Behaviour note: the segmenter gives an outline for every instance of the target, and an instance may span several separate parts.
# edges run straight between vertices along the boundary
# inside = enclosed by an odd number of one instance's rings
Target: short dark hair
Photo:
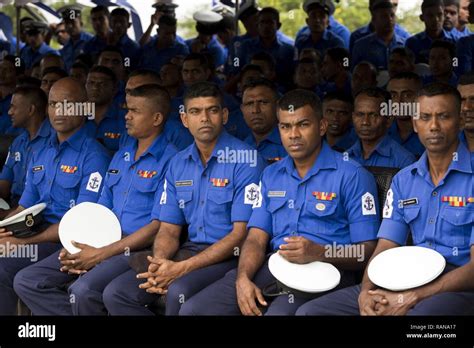
[[[267,52],[262,51],[255,54],[251,57],[251,61],[253,60],[264,61],[268,63],[271,70],[275,70],[276,66],[276,62],[274,57],[270,54]]]
[[[60,78],[63,78],[68,76],[67,72],[65,70],[55,66],[45,68],[42,74],[42,79],[45,75],[53,73],[60,76]]]
[[[427,85],[421,88],[418,93],[418,97],[432,97],[440,95],[450,95],[455,98],[456,102],[457,113],[459,114],[461,110],[461,106],[462,98],[460,92],[454,87],[448,84],[439,82],[435,82]]]
[[[156,81],[161,81],[161,79],[159,73],[149,69],[145,69],[141,68],[142,69],[137,69],[132,71],[129,75],[128,78],[139,76],[145,76],[150,77]]]
[[[424,12],[427,8],[434,7],[440,7],[440,6],[444,8],[445,4],[445,1],[441,0],[423,0],[421,7],[422,12]]]
[[[38,79],[30,76],[22,75],[18,77],[16,87],[38,87],[38,89],[41,85],[41,80]]]
[[[71,67],[71,69],[81,69],[85,71],[87,75],[87,72],[88,74],[90,68],[85,64],[81,62],[78,62],[74,63]]]
[[[355,105],[355,100],[360,96],[366,96],[374,98],[382,99],[385,103],[388,103],[391,98],[391,94],[387,91],[381,88],[377,87],[369,87],[363,89],[356,93],[355,97],[354,98],[354,103]]]
[[[115,74],[110,68],[104,66],[98,65],[96,65],[90,69],[88,73],[88,74],[95,73],[100,73],[105,75],[111,79],[114,84],[118,83],[117,82],[117,78]]]
[[[102,5],[99,5],[91,9],[90,13],[93,14],[95,13],[102,12],[108,17],[110,16],[110,13],[107,7]]]
[[[164,15],[160,17],[158,24],[159,26],[163,25],[170,26],[175,26],[177,25],[177,21],[176,18],[169,15]]]
[[[459,11],[460,5],[460,1],[458,0],[444,0],[444,4],[445,8],[447,6],[455,5],[458,9]]]
[[[164,115],[165,119],[170,109],[171,98],[167,90],[160,86],[156,84],[146,84],[135,88],[128,91],[127,95],[134,97],[142,97],[152,101],[158,111],[159,110]]]
[[[264,14],[271,14],[278,23],[280,22],[280,15],[278,10],[272,7],[265,7],[260,10],[259,15],[260,16]]]
[[[351,95],[343,92],[338,91],[334,91],[326,94],[323,99],[323,104],[330,101],[337,100],[342,101],[353,106],[354,101]]]
[[[316,116],[321,120],[322,114],[322,104],[320,98],[313,92],[307,90],[301,89],[295,89],[289,92],[288,92],[281,97],[278,102],[278,108],[285,111],[296,110],[307,105],[309,105],[313,110]]]
[[[46,113],[46,109],[48,104],[48,98],[45,93],[42,89],[38,87],[26,86],[21,86],[23,87],[18,87],[14,90],[14,94],[23,96],[28,99],[31,104],[35,105],[36,109],[37,109],[39,114],[43,115]]]
[[[261,78],[250,79],[247,83],[246,82],[242,88],[242,93],[244,93],[247,89],[251,88],[262,87],[260,86],[266,87],[271,90],[275,97],[275,99],[278,95],[278,93],[277,86],[273,82],[263,77]]]
[[[15,68],[16,77],[24,74],[25,69],[25,65],[23,59],[20,58],[9,54],[4,56],[3,60],[5,60],[13,64]],[[19,66],[17,66],[16,61],[17,63],[17,59],[21,61],[20,62]]]
[[[246,64],[242,69],[240,73],[242,75],[249,71],[257,71],[261,74],[263,75],[263,71],[261,67],[259,65],[253,64]]]
[[[410,62],[410,63],[414,64],[416,59],[415,55],[409,48],[403,47],[397,47],[391,51],[390,55],[397,54],[398,54],[403,57],[408,59]]]
[[[185,105],[188,100],[201,97],[210,97],[219,98],[221,106],[223,106],[223,95],[217,84],[207,81],[203,81],[195,83],[188,88],[185,93],[183,98]]]
[[[200,53],[190,53],[184,58],[183,63],[184,65],[184,62],[192,60],[197,60],[199,61],[199,65],[202,67],[210,69],[209,62],[205,55]]]
[[[101,50],[98,56],[99,58],[101,54],[105,52],[111,52],[118,53],[121,57],[123,61],[124,56],[122,50],[115,46],[107,45],[109,46],[103,47],[105,48]]]
[[[130,17],[130,15],[126,9],[119,7],[120,8],[115,8],[111,13],[110,15],[113,16],[122,16],[127,18],[127,21],[129,21]]]
[[[430,50],[434,49],[435,48],[443,48],[447,50],[448,50],[449,53],[451,58],[454,58],[456,55],[456,45],[451,42],[444,40],[435,40],[432,44]]]
[[[458,85],[469,85],[474,84],[474,72],[472,71],[471,71],[464,74],[460,77]]]
[[[328,49],[325,54],[326,55],[330,57],[333,61],[342,65],[347,69],[349,69],[349,66],[344,66],[344,62],[349,59],[350,55],[349,51],[347,49],[340,47],[334,47],[329,49]]]
[[[421,87],[423,82],[422,78],[417,74],[413,72],[401,72],[391,77],[389,81],[396,80],[410,80],[414,81]]]

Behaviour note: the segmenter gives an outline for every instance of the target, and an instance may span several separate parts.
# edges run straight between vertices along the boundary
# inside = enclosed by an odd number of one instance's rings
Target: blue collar
[[[72,148],[77,151],[80,151],[85,140],[88,138],[87,133],[86,127],[84,125],[74,133],[66,140],[60,145],[62,145],[65,143]],[[53,132],[50,137],[49,142],[53,147],[56,147],[60,146],[59,143],[56,132]]]
[[[223,127],[220,135],[218,137],[217,142],[214,148],[210,158],[208,162],[214,157],[218,158],[218,151],[225,151],[225,147],[228,146],[231,140],[231,137]],[[193,144],[184,150],[183,151],[186,158],[191,158],[197,163],[201,163],[200,153],[194,140]]]
[[[140,159],[148,155],[150,155],[154,157],[157,161],[160,160],[168,144],[166,137],[163,132],[152,142],[152,143],[140,157],[139,159]],[[138,140],[134,138],[132,138],[133,140],[128,147],[132,150],[131,152],[135,154],[138,146]]]
[[[289,174],[300,180],[307,180],[318,173],[320,170],[329,169],[337,169],[335,153],[326,142],[327,141],[322,141],[321,149],[312,167],[303,179],[300,178],[296,171],[296,170],[292,156],[287,156],[281,161],[282,165],[279,170],[285,170]]]
[[[390,157],[391,155],[391,150],[390,145],[389,147],[391,141],[390,137],[386,134],[382,139],[376,146],[372,154],[371,153],[371,157],[374,152],[376,152],[382,156],[386,157]],[[349,153],[353,153],[358,157],[363,158],[363,153],[361,140],[359,139],[358,139],[349,151]]]
[[[472,174],[473,170],[471,163],[471,154],[466,146],[461,142],[458,143],[457,151],[458,157],[456,161],[452,161],[445,176],[446,177],[452,171],[457,171]],[[425,151],[418,161],[413,165],[415,166],[411,169],[412,175],[416,172],[421,176],[426,178],[429,176],[428,155],[427,156],[428,151]]]

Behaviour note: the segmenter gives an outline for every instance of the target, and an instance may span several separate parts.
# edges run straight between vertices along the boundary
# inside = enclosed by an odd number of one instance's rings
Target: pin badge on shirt
[[[72,174],[73,174],[77,171],[78,167],[76,166],[61,165],[61,167],[60,168],[63,173]]]
[[[315,206],[315,208],[319,211],[324,211],[326,209],[326,205],[323,203],[317,203]]]
[[[210,180],[212,183],[214,187],[225,187],[229,182],[229,180],[227,179],[215,178],[211,178]]]

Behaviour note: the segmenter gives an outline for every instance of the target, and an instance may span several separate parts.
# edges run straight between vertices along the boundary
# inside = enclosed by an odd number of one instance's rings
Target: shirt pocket
[[[271,214],[272,218],[272,227],[273,235],[276,236],[283,234],[287,231],[289,234],[289,218],[287,210],[285,208],[289,201],[285,198],[269,198],[268,200],[267,211]]]
[[[55,184],[57,184],[58,191],[60,195],[60,199],[68,201],[68,205],[72,203],[71,201],[76,200],[79,192],[79,188],[81,177],[79,174],[58,174],[56,178]],[[56,190],[54,186],[51,191]]]
[[[441,210],[440,215],[441,231],[440,231],[442,240],[450,247],[464,247],[468,248],[472,231],[472,225],[474,217],[474,209],[469,209],[466,207],[452,207],[446,206]]]
[[[423,232],[425,227],[422,224],[420,219],[418,219],[420,212],[421,206],[413,206],[411,207],[405,207],[403,210],[403,218],[406,224],[408,224],[410,228],[413,239],[414,245],[419,244],[423,242],[424,238],[424,234]]]
[[[326,201],[310,200],[306,201],[305,214],[307,218],[304,221],[306,231],[312,233],[316,235],[320,233],[323,234],[328,234],[332,233],[337,230],[343,226],[342,220],[337,218],[337,203],[333,201]]]
[[[151,212],[154,202],[155,193],[156,193],[159,181],[157,175],[156,178],[140,178],[135,180],[132,184],[132,190],[130,193],[129,200],[132,209],[139,208],[143,208],[147,209]]]
[[[208,215],[212,220],[218,224],[227,225],[231,225],[231,213],[233,197],[233,190],[230,186],[229,188],[209,188],[207,196],[208,200]]]
[[[193,195],[193,191],[191,190],[184,190],[176,188],[176,198],[178,207],[183,210],[184,216],[187,224],[190,224],[191,219],[191,215],[193,211],[192,204]]]

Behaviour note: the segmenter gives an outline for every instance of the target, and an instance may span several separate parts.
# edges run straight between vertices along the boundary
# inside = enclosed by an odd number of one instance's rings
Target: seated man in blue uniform
[[[9,115],[12,119],[13,126],[26,130],[15,138],[8,151],[8,156],[0,175],[0,197],[10,202],[10,207],[15,209],[24,190],[27,171],[31,158],[37,154],[45,148],[52,132],[49,120],[46,119],[46,114],[48,99],[42,90],[36,87],[21,87],[16,89],[13,95],[9,111]],[[7,214],[1,214],[3,218]]]
[[[95,61],[98,55],[107,45],[107,39],[110,32],[110,14],[108,8],[105,6],[100,5],[91,9],[90,14],[90,20],[95,34],[90,40],[86,42],[83,48],[83,52],[88,55],[92,56],[93,60]]]
[[[331,262],[343,272],[341,286],[353,283],[352,270],[363,269],[375,246],[376,232],[379,226],[375,182],[373,176],[356,162],[344,159],[342,155],[334,151],[322,140],[327,128],[327,122],[322,116],[322,107],[318,97],[313,93],[303,90],[293,90],[278,101],[278,113],[280,134],[288,156],[284,159],[266,168],[261,179],[261,194],[255,206],[248,225],[249,231],[240,255],[238,269],[234,269],[221,279],[189,299],[180,310],[180,315],[261,315],[265,308],[267,315],[292,315],[307,299],[297,296],[280,295],[271,303],[267,303],[262,294],[261,288],[275,281],[269,270],[265,254],[269,247],[272,253],[277,252],[291,262],[301,264],[317,261]],[[354,252],[352,256],[334,257],[328,250],[337,244],[360,248],[365,251],[358,260]]]
[[[372,14],[374,29],[374,33],[366,36],[356,41],[352,51],[352,68],[362,61],[368,61],[375,65],[378,70],[387,70],[390,51],[397,47],[405,45],[406,38],[402,37],[395,31],[396,17],[396,8],[390,0],[374,0],[370,9]]]
[[[461,111],[462,125],[462,130],[460,134],[460,138],[463,143],[467,146],[471,153],[474,158],[474,72],[461,76],[461,78],[458,87],[458,91],[460,92],[462,99],[462,107]]]
[[[170,118],[169,113],[171,109],[171,99],[161,99],[162,105],[167,114],[167,120],[163,131],[167,139],[171,143],[180,151],[192,144],[193,138],[188,129],[185,128],[180,120]],[[131,73],[127,82],[125,90],[128,92],[140,86],[147,84],[160,84],[160,76],[155,72],[151,70],[141,69],[137,69]],[[126,132],[120,140],[120,146],[126,144],[129,139],[128,135]]]
[[[82,25],[83,27],[81,12],[81,7],[75,5],[70,6],[66,6],[58,10],[62,17],[65,24],[65,27],[70,37],[68,41],[60,51],[60,53],[64,61],[65,69],[68,73],[78,55],[84,53],[84,47],[87,42],[92,39],[92,35],[86,32],[82,31]]]
[[[0,312],[3,316],[16,314],[17,296],[13,288],[13,280],[18,271],[32,264],[45,258],[60,249],[58,230],[59,222],[64,214],[73,206],[85,201],[95,202],[99,199],[99,194],[110,159],[105,149],[93,138],[89,137],[84,125],[86,117],[75,113],[70,115],[62,111],[71,109],[58,107],[61,103],[83,103],[87,101],[86,91],[83,86],[71,78],[64,78],[57,82],[50,91],[48,106],[49,120],[55,131],[51,135],[45,148],[37,153],[31,160],[26,179],[25,189],[20,199],[18,207],[8,215],[12,216],[41,202],[48,204],[42,214],[48,226],[43,232],[27,238],[17,238],[4,228],[0,229],[0,243],[7,245],[16,244],[33,244],[38,251],[35,258],[14,258],[6,257],[0,259]]]
[[[115,155],[111,162],[104,181],[104,187],[98,202],[112,210],[120,221],[123,238],[115,243],[99,248],[77,243],[80,252],[71,255],[64,249],[55,253],[44,260],[21,271],[15,278],[14,286],[19,297],[25,302],[35,315],[107,315],[102,299],[102,292],[109,282],[129,269],[129,259],[131,252],[151,246],[154,237],[160,226],[158,218],[161,206],[159,204],[169,160],[178,153],[176,148],[167,141],[163,134],[163,129],[166,119],[161,100],[168,97],[166,91],[156,85],[144,85],[130,91],[127,95],[127,132],[133,140],[130,145],[122,148]],[[68,288],[63,285],[71,283]]]
[[[113,102],[117,90],[118,82],[114,73],[109,68],[98,65],[89,70],[86,82],[86,86],[88,101],[95,104],[94,112],[86,124],[91,136],[95,137],[99,141],[111,152],[115,152],[119,148],[120,138],[126,133],[125,124],[125,110],[120,106]]]
[[[474,315],[474,229],[472,206],[474,202],[474,162],[464,144],[459,141],[461,97],[455,88],[447,85],[436,83],[425,87],[419,92],[420,118],[414,121],[415,128],[426,150],[420,160],[399,172],[394,178],[387,196],[383,213],[383,220],[378,233],[378,243],[373,257],[386,250],[404,245],[410,232],[412,236],[414,245],[432,249],[443,255],[447,263],[444,273],[431,283],[406,291],[394,292],[381,289],[371,282],[366,273],[361,284],[335,292],[319,298],[299,308],[297,314],[306,315],[438,315]]]
[[[0,134],[14,134],[18,131],[12,127],[12,121],[8,113],[10,106],[12,95],[17,83],[18,77],[23,74],[25,69],[22,61],[18,67],[16,63],[16,57],[12,55],[7,55],[0,62]]]
[[[194,136],[195,142],[171,160],[166,177],[164,192],[161,198],[160,229],[155,239],[153,249],[153,258],[149,257],[150,264],[147,272],[137,275],[134,270],[128,271],[111,282],[104,291],[103,300],[110,314],[115,315],[152,315],[153,313],[146,305],[154,302],[159,295],[166,294],[166,315],[177,315],[183,303],[208,285],[219,279],[236,266],[241,245],[246,235],[246,227],[252,211],[252,207],[258,197],[258,183],[264,164],[256,150],[228,134],[223,127],[229,114],[224,106],[221,92],[215,84],[208,82],[200,82],[190,87],[184,97],[186,108],[181,120]],[[189,237],[186,243],[180,246],[180,235],[185,224],[189,225]],[[235,156],[236,151],[247,156]]]
[[[280,135],[278,130],[277,107],[278,92],[275,85],[270,81],[261,77],[260,79],[251,79],[248,83],[243,86],[243,95],[241,109],[245,120],[251,132],[244,141],[255,148],[259,153],[269,164],[278,161],[288,155],[281,142]]]
[[[323,57],[328,48],[339,47],[344,48],[345,44],[342,38],[332,32],[328,29],[329,23],[330,9],[329,0],[315,0],[305,4],[304,9],[307,14],[306,22],[310,30],[310,32],[306,35],[302,35],[295,41],[295,57],[297,57],[303,48],[315,48]]]
[[[144,45],[138,67],[152,70],[159,72],[163,65],[169,62],[174,57],[178,55],[187,56],[189,53],[189,49],[187,45],[177,39],[176,33],[177,27],[177,20],[173,17],[164,15],[166,16],[161,16],[159,20],[158,35],[149,42]]]
[[[131,24],[130,19],[130,15],[126,9],[122,8],[115,8],[110,15],[110,24],[111,32],[108,39],[108,44],[119,48],[127,61],[127,66],[133,69],[137,66],[141,53],[140,46],[128,36],[127,31]]]
[[[447,83],[456,88],[458,83],[458,77],[454,71],[454,63],[456,59],[456,51],[455,44],[449,41],[437,40],[432,43],[429,55],[429,65],[431,74],[423,78],[423,84],[426,85],[435,82]]]
[[[43,56],[49,53],[53,53],[58,54],[58,52],[45,43],[45,37],[48,26],[45,23],[33,21],[28,21],[24,23],[26,38],[27,45],[21,49],[20,56],[23,61],[25,65],[26,72],[30,71],[35,63],[39,63]]]
[[[445,16],[444,13],[444,0],[424,0],[421,5],[421,12],[420,19],[424,24],[425,30],[407,39],[406,43],[406,47],[410,49],[415,55],[415,62],[428,64],[429,60],[429,53],[433,41],[438,40],[443,40],[455,42],[453,36],[444,29],[443,26]]]
[[[398,104],[400,109],[402,111],[394,120],[388,132],[391,138],[401,145],[407,150],[413,154],[418,160],[426,149],[421,143],[418,136],[413,128],[413,118],[419,116],[416,110],[410,110],[409,105],[414,105],[416,102],[417,92],[422,88],[422,80],[416,73],[401,73],[391,78],[387,86],[387,90],[391,95],[391,99],[394,105]]]
[[[348,95],[336,92],[331,92],[326,95],[323,100],[323,116],[328,124],[326,133],[324,139],[332,149],[341,152],[348,150],[357,140],[357,136],[352,125],[353,99],[350,95]]]
[[[350,34],[350,38],[349,49],[350,53],[353,54],[354,45],[358,40],[367,36],[371,34],[375,31],[374,22],[374,13],[371,11],[371,19],[370,23],[357,29]],[[397,34],[401,37],[407,39],[412,35],[408,32],[401,26],[397,22],[394,29]],[[391,0],[396,13],[398,7],[398,0]],[[377,3],[377,0],[369,0],[369,10],[373,9],[372,8],[373,4]]]
[[[348,51],[343,48],[336,47],[327,50],[323,58],[321,66],[321,75],[325,82],[321,87],[324,92],[330,92],[337,91],[349,95],[351,94],[351,75],[349,71],[350,63],[350,56]]]
[[[394,140],[387,134],[392,122],[391,118],[400,116],[399,109],[391,109],[390,95],[388,92],[379,88],[369,88],[361,91],[357,94],[354,100],[354,109],[352,117],[354,128],[359,139],[355,143],[352,147],[347,150],[346,155],[365,166],[403,168],[415,162],[415,156]]]

